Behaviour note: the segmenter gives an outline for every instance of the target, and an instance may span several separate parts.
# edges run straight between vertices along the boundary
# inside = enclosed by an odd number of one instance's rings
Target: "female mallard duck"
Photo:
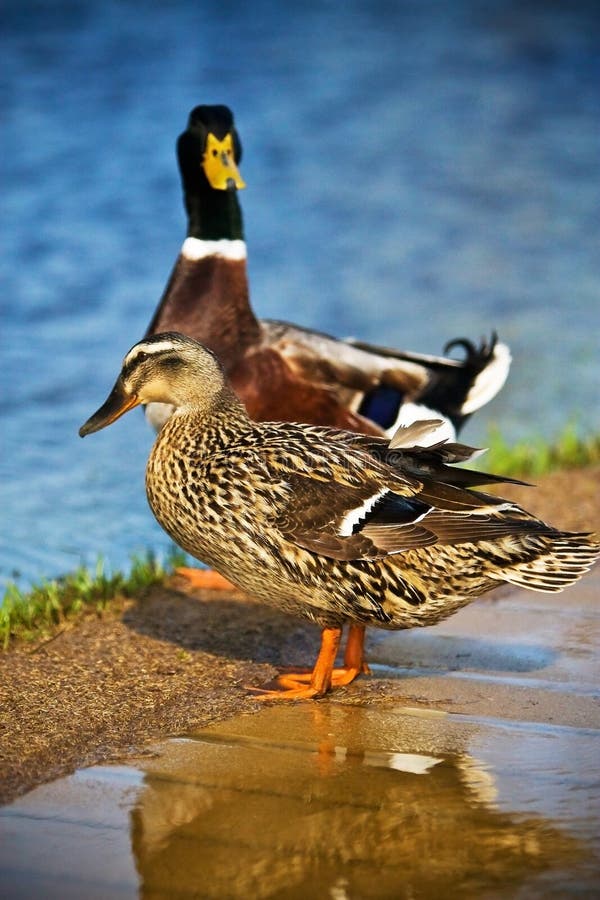
[[[347,684],[366,668],[362,650],[365,625],[396,629],[433,624],[503,581],[539,591],[558,591],[577,580],[600,554],[600,547],[586,535],[560,532],[509,502],[471,488],[503,479],[447,465],[470,458],[474,451],[461,445],[444,442],[425,448],[416,444],[433,426],[422,422],[400,430],[391,441],[327,427],[278,422],[254,423],[231,388],[215,355],[193,340],[172,332],[147,338],[129,350],[114,388],[105,403],[80,429],[81,437],[103,428],[136,405],[154,402],[172,403],[174,411],[158,435],[147,465],[146,486],[150,505],[159,523],[178,544],[254,597],[317,622],[323,629],[320,653],[311,675],[285,675],[278,678],[285,697],[320,697],[336,685]],[[350,624],[350,635],[342,668],[333,669],[343,625]]]
[[[367,344],[343,341],[283,322],[257,319],[250,305],[246,269],[246,247],[237,190],[244,187],[238,168],[242,149],[231,112],[226,106],[197,106],[190,114],[188,126],[178,139],[177,150],[188,218],[187,235],[164,293],[146,334],[176,330],[194,338],[217,354],[232,385],[253,419],[294,421],[331,425],[369,434],[393,434],[398,424],[435,416],[446,421],[446,434],[453,436],[467,417],[495,396],[505,382],[510,364],[510,352],[495,337],[477,347],[467,340],[455,340],[446,346],[461,345],[467,353],[463,360],[427,356],[374,347]],[[151,404],[147,409],[148,418],[158,429],[171,410]]]

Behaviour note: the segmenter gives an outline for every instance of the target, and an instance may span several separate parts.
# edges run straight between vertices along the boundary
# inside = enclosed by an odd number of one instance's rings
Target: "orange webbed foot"
[[[323,697],[334,688],[348,686],[362,671],[356,668],[341,667],[332,669],[330,679],[324,684],[315,683],[314,673],[310,671],[292,671],[282,673],[273,680],[263,687],[247,686],[248,691],[261,700],[284,700],[317,699]]]
[[[249,691],[260,700],[282,700],[317,699],[326,695],[332,688],[346,686],[353,682],[359,674],[371,674],[364,657],[364,645],[365,627],[361,625],[351,625],[342,667],[333,668],[341,636],[341,628],[324,628],[322,632],[320,652],[313,670],[293,670],[282,672],[274,681],[262,688],[248,687]]]
[[[188,567],[179,567],[174,570],[174,573],[186,579],[192,587],[210,590],[238,590],[228,579],[211,569],[200,569]]]
[[[288,700],[320,699],[325,694],[310,684],[293,683],[284,677],[283,680],[277,679],[269,684],[279,685],[280,686],[271,688],[267,686],[261,687],[247,686],[247,690],[258,700],[264,701],[277,700],[277,701]]]

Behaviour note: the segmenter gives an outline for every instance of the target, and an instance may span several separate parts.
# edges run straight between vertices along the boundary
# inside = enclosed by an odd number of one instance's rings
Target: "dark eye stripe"
[[[161,360],[161,364],[165,367],[173,369],[180,367],[182,364],[182,360],[178,356],[170,355],[172,356],[167,356]]]
[[[164,367],[176,368],[183,364],[177,352],[177,348],[165,342],[161,345],[155,345],[151,350],[147,351],[140,347],[136,349],[131,358],[125,360],[123,364],[122,370],[123,376],[128,376],[142,364],[154,358]]]

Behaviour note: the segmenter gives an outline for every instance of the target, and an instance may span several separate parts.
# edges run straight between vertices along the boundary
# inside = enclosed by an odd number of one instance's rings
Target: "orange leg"
[[[341,635],[341,628],[324,628],[321,637],[321,645],[317,661],[311,674],[299,673],[290,673],[280,676],[276,679],[277,689],[248,688],[261,699],[306,699],[323,697],[331,688],[333,679],[333,668],[339,646]]]
[[[365,625],[350,625],[344,658],[344,666],[337,668],[333,668],[338,651],[341,635],[341,628],[325,628],[322,632],[320,652],[312,672],[294,671],[277,676],[275,689],[263,689],[249,688],[262,699],[305,699],[322,697],[333,687],[341,687],[349,684],[360,674],[370,674],[370,670],[364,659]]]
[[[214,590],[238,590],[228,579],[211,569],[200,569],[185,567],[179,567],[174,570],[176,574],[186,578],[193,587]]]
[[[349,683],[360,674],[371,674],[369,667],[364,658],[364,644],[366,627],[363,625],[353,625],[349,625],[349,630],[344,657],[344,667],[351,676],[345,683]]]

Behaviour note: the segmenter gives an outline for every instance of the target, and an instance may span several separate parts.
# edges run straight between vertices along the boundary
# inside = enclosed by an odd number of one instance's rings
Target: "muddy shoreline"
[[[245,685],[265,683],[282,664],[311,666],[318,646],[318,630],[309,624],[266,609],[237,593],[189,592],[185,582],[174,577],[163,586],[154,587],[136,600],[119,599],[100,617],[90,614],[38,646],[22,645],[0,655],[0,802],[5,803],[38,785],[86,765],[149,752],[147,748],[154,741],[261,708],[262,704],[246,692]],[[501,492],[562,529],[600,532],[600,466],[582,470],[555,472],[539,480],[537,488],[505,487]],[[345,690],[336,692],[333,702],[349,704],[397,703],[409,698],[412,705],[425,701],[402,694],[402,682],[364,677]]]

